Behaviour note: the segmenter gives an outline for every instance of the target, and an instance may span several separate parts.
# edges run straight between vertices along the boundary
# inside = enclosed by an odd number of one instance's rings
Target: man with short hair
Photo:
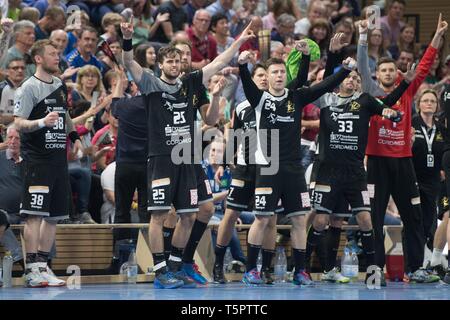
[[[234,0],[216,0],[216,1],[207,7],[206,10],[211,14],[209,15],[213,16],[218,13],[222,13],[226,15],[229,21],[233,21],[232,20],[236,13],[233,9]]]
[[[408,65],[412,64],[413,63],[415,59],[414,52],[404,49],[403,51],[402,49],[396,62],[396,64],[397,68],[402,72],[406,72]]]
[[[383,31],[384,47],[386,48],[392,45],[396,44],[401,32],[401,28],[406,24],[402,20],[406,4],[406,0],[392,0],[388,7],[387,15],[380,18],[382,33]]]
[[[54,6],[48,8],[45,12],[45,14],[38,22],[35,28],[36,40],[46,39],[49,38],[51,32],[58,29],[64,29],[66,20],[65,13],[63,9],[59,7]]]
[[[7,68],[7,77],[4,81],[0,82],[0,124],[7,125],[14,121],[13,111],[14,107],[14,95],[17,89],[22,83],[25,77],[25,61],[20,58],[14,58],[9,61]]]
[[[26,62],[26,66],[25,77],[29,77],[33,75],[36,68],[31,59],[29,55],[29,52],[35,41],[35,30],[34,32],[35,25],[30,21],[26,20],[22,20],[14,24],[13,30],[15,39],[14,45],[10,48],[9,48],[4,61],[3,62],[2,68],[5,69],[9,61],[14,58],[22,58]]]
[[[193,25],[187,29],[187,33],[189,37],[190,41],[192,45],[192,65],[195,70],[202,68],[217,57],[217,45],[216,41],[213,36],[209,34],[209,28],[211,21],[211,16],[207,10],[201,9],[195,12],[193,20]]]
[[[188,0],[186,4],[183,7],[187,15],[187,23],[190,25],[192,25],[193,19],[194,16],[196,11],[200,9],[205,8],[205,5],[209,2],[205,0]]]
[[[74,154],[83,149],[81,143],[80,138],[75,129],[67,110],[67,89],[59,78],[53,77],[51,73],[58,72],[59,56],[56,47],[50,40],[40,40],[33,45],[31,52],[32,58],[37,66],[36,74],[23,83],[16,94],[14,114],[17,130],[21,132],[22,148],[22,155],[24,159],[24,181],[20,213],[27,215],[24,233],[26,248],[26,259],[25,282],[28,287],[59,286],[65,285],[65,281],[56,278],[47,264],[49,253],[55,239],[57,221],[68,217],[69,194],[68,183],[69,177],[68,173],[66,144],[68,135],[74,145]]]
[[[407,256],[410,281],[425,283],[439,281],[439,277],[433,275],[421,268],[423,264],[425,240],[419,191],[412,161],[411,134],[411,124],[412,104],[415,94],[426,77],[437,55],[440,42],[448,27],[448,23],[442,20],[442,14],[440,14],[435,35],[432,40],[418,66],[416,76],[406,91],[392,109],[404,113],[401,122],[394,123],[376,115],[371,118],[366,154],[368,155],[367,167],[368,175],[368,189],[371,200],[372,222],[375,235],[375,263],[383,270],[385,263],[385,254],[383,230],[384,218],[390,193],[398,208],[403,222],[406,241],[405,252]],[[382,58],[378,63],[376,75],[379,82],[372,80],[368,65],[367,45],[368,21],[363,21],[359,24],[360,38],[358,44],[357,62],[362,81],[362,91],[377,97],[381,97],[393,91],[402,77],[398,76],[398,72],[394,59]],[[384,273],[381,272],[381,284],[385,287]]]
[[[77,43],[77,48],[70,53],[66,56],[66,60],[70,67],[80,68],[86,65],[94,65],[103,73],[104,69],[103,65],[94,55],[98,39],[97,32],[94,28],[90,27],[85,27],[81,32],[80,37]],[[72,81],[76,82],[76,72],[72,77]]]

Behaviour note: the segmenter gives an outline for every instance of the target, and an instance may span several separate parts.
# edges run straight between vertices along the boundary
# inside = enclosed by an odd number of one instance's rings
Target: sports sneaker
[[[183,281],[183,288],[194,288],[196,287],[196,283],[184,270],[180,270],[180,271],[174,273],[174,277],[179,280]]]
[[[183,281],[176,278],[172,272],[163,272],[165,273],[161,273],[155,277],[154,282],[154,288],[161,289],[173,289],[181,287],[185,284],[184,283]]]
[[[426,269],[429,273],[439,276],[441,280],[445,277],[446,273],[446,271],[442,265],[440,264],[439,264],[435,266],[431,266],[431,262],[428,262]]]
[[[47,287],[48,285],[48,281],[43,277],[39,271],[39,269],[36,265],[36,263],[33,263],[28,265],[28,267],[25,271],[25,286],[29,288],[36,288]]]
[[[260,271],[259,273],[256,268],[253,269],[245,273],[244,274],[242,281],[244,283],[248,285],[259,285],[264,283],[263,279],[261,277]]]
[[[410,282],[417,283],[432,283],[437,282],[440,280],[439,276],[431,274],[426,270],[422,268],[419,269],[412,273],[408,274],[410,281]]]
[[[225,275],[224,277],[223,265],[217,264],[215,264],[213,270],[213,279],[214,283],[223,284],[227,283],[226,282]]]
[[[198,269],[198,266],[194,263],[184,263],[182,269],[184,272],[198,284],[202,285],[206,285],[208,282],[207,280],[201,273]]]
[[[90,213],[89,212],[85,212],[80,215],[80,223],[83,224],[96,224],[98,223],[94,221]]]
[[[379,272],[380,276],[380,285],[381,287],[385,287],[387,286],[385,276],[383,269],[382,269],[378,267],[375,271],[375,272]],[[364,283],[367,285],[368,278],[373,275],[370,273],[366,272],[366,275]]]
[[[347,243],[346,247],[350,249],[350,252],[355,252],[357,256],[363,253],[363,249],[359,246],[355,240],[352,240]]]
[[[446,274],[445,275],[443,279],[443,282],[447,283],[445,284],[450,284],[450,269],[448,269]]]
[[[58,287],[65,286],[66,282],[63,280],[57,278],[53,272],[48,266],[46,263],[38,263],[38,265],[39,271],[43,279],[47,281],[49,287]]]
[[[262,274],[262,278],[265,284],[271,285],[275,282],[274,281],[271,271],[270,273],[270,269],[265,269],[267,270],[263,270]]]
[[[309,274],[303,270],[300,270],[298,273],[294,274],[293,281],[293,282],[295,285],[306,286],[312,286],[313,284],[313,282]]]
[[[327,272],[324,271],[321,277],[321,281],[336,283],[349,283],[350,281],[350,279],[342,275],[338,267],[334,267],[333,269]]]

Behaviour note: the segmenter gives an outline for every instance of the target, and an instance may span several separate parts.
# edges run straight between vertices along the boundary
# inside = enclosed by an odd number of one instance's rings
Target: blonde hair
[[[120,25],[121,22],[123,22],[123,19],[121,15],[117,13],[111,12],[104,15],[101,22],[102,29],[105,30],[106,27],[110,25]]]
[[[86,75],[89,74],[94,74],[97,76],[98,80],[96,87],[95,86],[94,91],[100,91],[98,92],[104,91],[103,85],[102,82],[102,78],[100,70],[95,66],[93,65],[85,65],[78,71],[76,81],[77,89],[79,92],[82,88],[81,78]]]
[[[432,94],[436,97],[437,103],[435,113],[436,113],[439,111],[440,107],[440,101],[438,93],[433,89],[429,88],[428,88],[421,90],[417,97],[416,102],[416,110],[419,114],[420,112],[420,102],[422,98],[425,94]]]

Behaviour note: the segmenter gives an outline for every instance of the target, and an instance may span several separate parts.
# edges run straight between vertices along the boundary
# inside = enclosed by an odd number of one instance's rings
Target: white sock
[[[431,265],[432,267],[437,265],[441,264],[441,259],[443,251],[443,249],[439,249],[435,248],[433,250],[431,261]]]

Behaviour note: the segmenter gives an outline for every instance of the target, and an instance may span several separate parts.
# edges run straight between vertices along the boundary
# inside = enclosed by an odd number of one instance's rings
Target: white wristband
[[[359,39],[361,41],[367,41],[367,34],[360,34]]]
[[[44,120],[45,119],[40,119],[39,118],[38,123],[39,128],[44,128],[46,126]]]

